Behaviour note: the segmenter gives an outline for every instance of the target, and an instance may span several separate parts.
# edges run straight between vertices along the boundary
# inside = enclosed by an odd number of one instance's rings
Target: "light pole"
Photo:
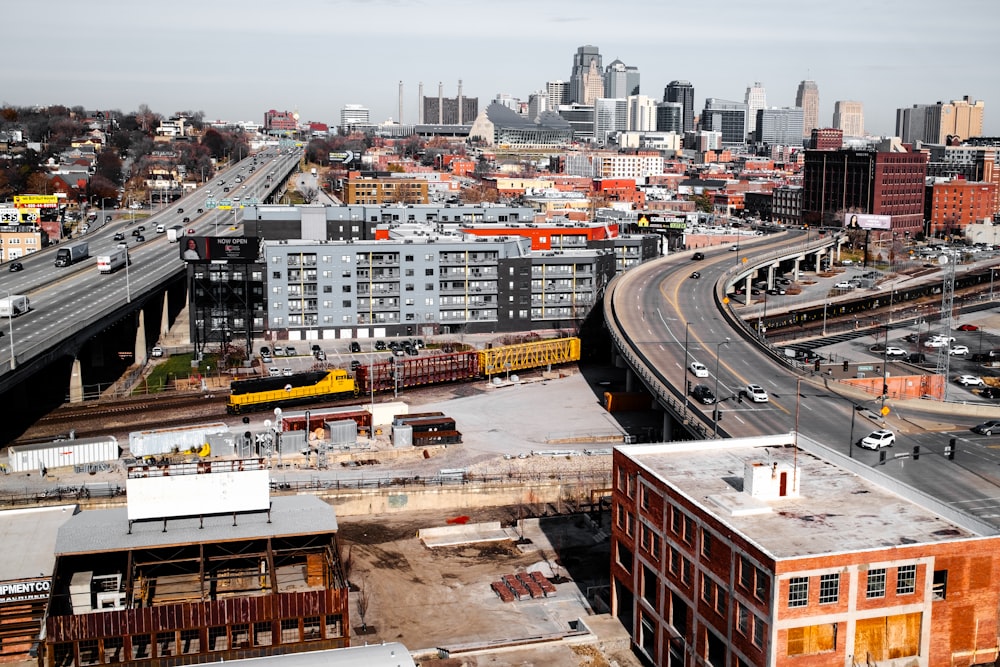
[[[11,356],[10,363],[11,370],[16,369],[16,363],[13,330],[13,315],[14,305],[11,300],[11,292],[7,290],[9,328],[10,348],[10,352]]]
[[[880,413],[883,421],[885,417],[885,402],[888,391],[887,382],[887,356],[888,342],[889,324],[884,325],[883,358],[883,363],[882,367],[883,373],[883,379],[881,399],[881,409]]]
[[[713,415],[713,437],[717,436],[719,416],[719,406],[720,402],[719,393],[719,374],[721,351],[721,346],[729,344],[731,338],[727,337],[725,340],[717,343],[715,377],[715,407]]]
[[[688,402],[687,380],[688,354],[688,337],[690,322],[685,323],[684,352],[684,360],[682,366],[682,372],[683,376],[681,385],[684,396],[684,403],[685,413],[687,412],[689,403]]]
[[[130,287],[129,266],[131,262],[128,248],[126,245],[125,250],[125,259],[126,291],[126,302],[129,303],[131,302],[130,293]]]
[[[827,310],[829,303],[824,301],[823,314],[823,320],[822,335],[825,337],[827,333],[826,325],[827,323]]]
[[[283,428],[282,417],[282,409],[279,407],[274,408],[275,421],[274,425],[275,433],[275,446],[278,456],[278,467],[282,468],[281,445],[281,436]]]

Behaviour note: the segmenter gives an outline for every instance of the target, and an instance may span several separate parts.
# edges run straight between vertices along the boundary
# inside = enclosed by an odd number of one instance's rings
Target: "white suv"
[[[761,386],[754,384],[748,384],[745,390],[747,396],[755,403],[768,402],[769,398],[767,392]]]

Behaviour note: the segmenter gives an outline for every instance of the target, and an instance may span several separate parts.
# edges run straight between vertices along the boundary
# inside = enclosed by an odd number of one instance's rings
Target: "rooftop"
[[[127,508],[86,511],[74,516],[59,529],[53,545],[49,545],[46,557],[53,552],[58,555],[106,552],[119,552],[133,549],[234,541],[283,536],[332,533],[337,531],[338,525],[333,507],[313,495],[298,496],[277,496],[271,498],[271,511],[242,513],[234,514],[218,514],[201,517],[172,518],[166,521],[138,521],[129,526]],[[206,513],[211,511],[211,507],[205,507]]]
[[[658,479],[778,560],[824,554],[882,549],[895,546],[936,543],[981,537],[993,533],[970,518],[948,513],[945,507],[935,507],[932,499],[901,485],[894,491],[879,482],[878,473],[868,470],[864,477],[845,468],[850,463],[826,458],[824,449],[800,435],[797,457],[791,433],[773,436],[621,447],[616,448]],[[744,492],[744,475],[747,464],[798,470],[799,495],[762,499]]]
[[[0,543],[6,545],[4,557],[0,561],[0,582],[45,577],[49,577],[53,574],[54,560],[52,555],[59,530],[79,509],[74,505],[9,510],[0,512]]]

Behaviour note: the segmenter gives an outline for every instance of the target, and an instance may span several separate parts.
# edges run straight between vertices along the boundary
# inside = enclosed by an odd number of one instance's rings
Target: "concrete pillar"
[[[631,368],[626,368],[626,386],[625,388],[626,392],[631,392],[636,391],[637,382],[636,381],[636,376],[634,372]]]
[[[748,304],[750,303],[752,285],[752,281],[753,273],[747,275],[744,281],[744,287],[745,303]]]
[[[144,320],[144,312],[141,308],[138,312],[138,322],[135,341],[134,358],[135,364],[140,365],[145,363],[147,359],[147,345]]]
[[[71,370],[71,375],[69,381],[69,399],[70,403],[81,403],[84,399],[84,394],[82,378],[82,369],[81,364],[78,358],[74,358]]]
[[[673,425],[674,419],[669,411],[663,411],[663,423],[661,431],[661,442],[667,442],[673,440]]]
[[[792,277],[792,281],[798,281],[800,272],[800,265],[802,258],[798,257],[793,260]]]
[[[161,338],[167,335],[169,331],[169,291],[165,289],[163,297],[163,303],[160,328],[160,336]]]
[[[767,274],[766,281],[767,289],[772,289],[774,286],[775,274],[778,264],[772,264],[767,267]]]

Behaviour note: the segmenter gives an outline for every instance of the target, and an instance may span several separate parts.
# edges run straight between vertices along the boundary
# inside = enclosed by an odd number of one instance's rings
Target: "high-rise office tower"
[[[836,101],[834,106],[833,123],[833,127],[842,131],[844,136],[851,137],[864,137],[864,118],[863,103],[856,101]]]
[[[603,84],[602,59],[597,46],[585,45],[578,48],[574,56],[573,67],[570,79],[570,102],[585,104],[593,104],[594,100],[603,95]],[[595,69],[600,88],[595,88],[598,84],[594,76]],[[595,90],[599,91],[594,95]],[[591,96],[588,102],[588,95]]]
[[[746,144],[747,131],[747,105],[743,103],[715,98],[707,98],[701,117],[700,126],[701,130],[721,133],[722,146],[737,146]]]
[[[627,97],[628,113],[627,131],[655,131],[657,118],[657,102],[653,99],[643,95],[635,95]]]
[[[566,105],[570,103],[570,83],[560,80],[546,82],[546,93],[548,97],[549,109],[555,109],[562,105]]]
[[[802,132],[803,110],[798,107],[792,108],[766,108],[758,110],[754,141],[772,146],[780,145],[785,146],[801,146],[803,142]]]
[[[747,87],[744,101],[748,108],[748,134],[752,137],[756,131],[757,111],[766,108],[766,93],[764,88],[760,82],[756,82],[751,86]]]
[[[819,127],[819,97],[818,88],[816,82],[811,80],[802,80],[799,85],[796,96],[796,101],[795,105],[803,109],[803,137],[810,137],[812,130]]]
[[[610,134],[627,129],[628,115],[628,108],[626,99],[598,98],[595,101],[595,121],[594,136],[599,143],[606,144]]]
[[[681,103],[675,102],[661,102],[657,104],[656,123],[655,131],[662,132],[672,132],[678,134],[683,134],[683,107]]]
[[[688,81],[678,80],[673,80],[665,87],[664,102],[676,102],[681,104],[683,110],[682,127],[682,133],[694,130],[694,89],[692,84]]]
[[[984,105],[982,100],[970,103],[969,97],[960,100],[955,100],[949,103],[940,102],[929,105],[915,105],[911,108],[897,109],[896,133],[904,143],[913,143],[917,141],[934,144],[945,144],[950,136],[965,139],[982,135],[982,129]]]
[[[340,124],[346,131],[350,131],[350,128],[359,125],[368,125],[370,121],[370,116],[369,109],[361,105],[355,104],[345,104],[340,111]]]
[[[626,65],[621,61],[616,59],[606,69],[604,75],[604,98],[627,98],[639,94],[639,70],[635,67]]]
[[[532,120],[538,117],[541,113],[550,109],[548,105],[549,99],[545,91],[537,91],[529,95],[528,104],[528,118]]]

